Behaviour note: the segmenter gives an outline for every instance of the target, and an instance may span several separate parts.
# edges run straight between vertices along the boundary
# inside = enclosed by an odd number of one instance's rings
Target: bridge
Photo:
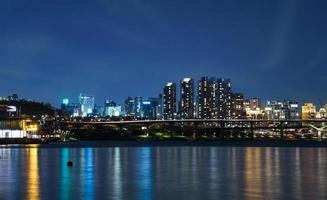
[[[187,119],[165,120],[151,120],[109,121],[101,119],[93,119],[89,121],[81,120],[53,120],[56,129],[61,131],[80,132],[93,130],[95,132],[99,131],[106,132],[113,132],[111,130],[122,135],[126,135],[126,131],[129,135],[138,134],[144,134],[148,136],[154,131],[162,130],[170,132],[172,134],[179,134],[191,136],[194,139],[204,136],[213,136],[222,139],[230,138],[249,139],[253,139],[263,135],[282,140],[287,139],[285,136],[291,137],[314,137],[320,141],[323,139],[325,130],[327,129],[327,119],[292,120],[285,120],[247,119],[232,119],[228,120],[216,119]]]

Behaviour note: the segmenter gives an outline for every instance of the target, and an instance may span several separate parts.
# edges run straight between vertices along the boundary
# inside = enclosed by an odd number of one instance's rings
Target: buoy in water
[[[67,166],[72,167],[73,166],[73,162],[72,161],[68,161],[67,164]]]

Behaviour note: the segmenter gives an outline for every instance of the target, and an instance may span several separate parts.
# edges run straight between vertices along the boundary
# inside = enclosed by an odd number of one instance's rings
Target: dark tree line
[[[13,114],[21,116],[25,115],[30,116],[35,116],[46,115],[53,116],[55,113],[55,108],[49,103],[39,102],[22,99],[20,100],[0,100],[0,105],[5,106],[14,106],[17,108],[17,112]],[[6,115],[4,111],[5,110],[2,110],[1,115]],[[4,117],[6,116],[1,116]]]

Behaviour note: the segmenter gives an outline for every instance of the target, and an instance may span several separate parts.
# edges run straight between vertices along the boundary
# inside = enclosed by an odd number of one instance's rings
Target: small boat
[[[71,137],[67,140],[70,142],[78,142],[79,140],[75,138]]]

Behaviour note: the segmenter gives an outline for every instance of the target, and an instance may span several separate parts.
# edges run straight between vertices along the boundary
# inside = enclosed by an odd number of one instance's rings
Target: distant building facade
[[[142,112],[143,118],[151,120],[155,120],[157,119],[157,115],[159,103],[159,99],[157,98],[144,98],[142,102]]]
[[[233,93],[232,96],[232,118],[237,119],[242,119],[246,117],[246,112],[244,106],[244,97],[242,93]]]
[[[141,118],[145,117],[143,115],[142,107],[143,97],[139,96],[137,97],[135,97],[134,100],[134,111],[135,117]]]
[[[247,119],[264,119],[265,117],[265,111],[261,106],[261,100],[258,98],[252,98],[250,99],[244,100],[244,104],[243,104]]]
[[[267,105],[265,109],[267,119],[275,120],[286,119],[297,119],[299,118],[298,107],[298,103],[293,101],[285,100],[282,101],[278,100],[274,100],[272,101],[267,101]]]
[[[104,116],[114,117],[118,117],[122,115],[122,110],[121,106],[117,104],[117,103],[112,100],[107,100],[105,101],[104,112]]]
[[[124,108],[126,116],[135,116],[134,109],[135,103],[135,99],[134,99],[130,97],[129,97],[125,100],[124,104]]]
[[[313,103],[304,103],[302,106],[302,120],[315,119],[316,117],[316,112],[317,114],[316,107]]]

